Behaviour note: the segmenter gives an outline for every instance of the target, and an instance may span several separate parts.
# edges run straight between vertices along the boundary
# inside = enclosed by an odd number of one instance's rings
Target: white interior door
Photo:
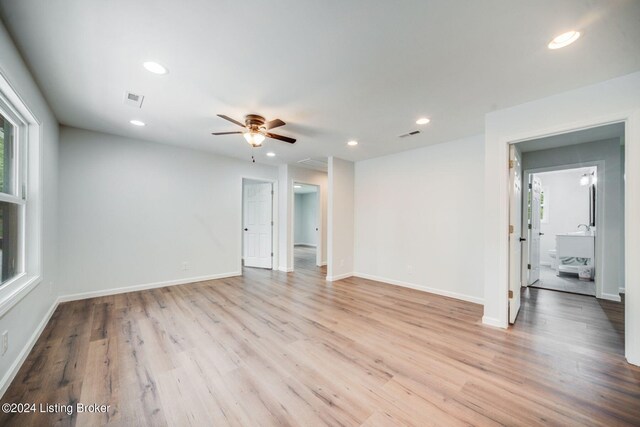
[[[510,203],[509,212],[510,220],[509,241],[510,245],[509,268],[509,322],[514,323],[520,307],[520,301],[522,250],[522,173],[521,154],[519,148],[514,145],[510,145],[510,164],[509,197]]]
[[[530,226],[528,235],[529,249],[529,265],[528,284],[530,285],[539,280],[540,272],[540,234],[541,200],[542,184],[540,178],[535,175],[530,175],[530,207],[531,211],[530,216]]]
[[[272,268],[272,229],[273,225],[272,220],[272,183],[245,183],[243,196],[244,202],[244,222],[243,226],[244,244],[243,246],[244,250],[243,258],[245,267]]]

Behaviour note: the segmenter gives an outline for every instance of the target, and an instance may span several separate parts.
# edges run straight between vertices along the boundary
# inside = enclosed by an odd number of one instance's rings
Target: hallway
[[[326,267],[318,267],[316,264],[316,248],[308,246],[300,245],[295,245],[294,248],[294,268],[297,272],[299,270],[304,270],[317,271],[318,269],[322,269],[326,272]]]

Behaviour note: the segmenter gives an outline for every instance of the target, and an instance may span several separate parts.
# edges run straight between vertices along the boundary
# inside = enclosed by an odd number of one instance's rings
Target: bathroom
[[[615,123],[564,134],[521,142],[516,145],[522,154],[522,181],[521,267],[521,286],[549,289],[566,293],[576,293],[619,302],[624,296],[625,260],[624,217],[625,157],[624,125]],[[539,215],[530,215],[534,209]]]
[[[596,227],[596,200],[597,166],[591,166],[529,174],[529,180],[537,185],[539,203],[532,204],[529,199],[529,211],[531,216],[535,210],[539,212],[539,272],[537,280],[532,276],[530,286],[595,296],[596,290],[594,278],[596,273],[595,252],[595,240],[598,235]],[[536,191],[529,191],[530,198]]]

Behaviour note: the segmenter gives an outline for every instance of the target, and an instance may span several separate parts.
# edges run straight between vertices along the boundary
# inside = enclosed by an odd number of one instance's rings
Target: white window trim
[[[0,104],[10,113],[12,120],[19,121],[18,135],[19,143],[23,144],[23,150],[18,150],[24,157],[18,159],[20,169],[19,173],[24,173],[23,181],[26,185],[25,215],[22,225],[23,229],[20,235],[19,250],[23,255],[19,259],[21,273],[0,286],[0,318],[32,290],[41,283],[42,249],[42,187],[41,160],[42,124],[33,113],[4,76],[0,69]],[[0,199],[9,198],[15,199],[15,196],[5,195],[0,195]],[[17,193],[21,196],[22,189],[17,188]]]

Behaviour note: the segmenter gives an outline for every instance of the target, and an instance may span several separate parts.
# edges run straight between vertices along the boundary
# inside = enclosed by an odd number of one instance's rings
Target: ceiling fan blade
[[[234,131],[232,132],[215,132],[211,134],[214,135],[222,135],[237,134],[241,134],[244,132],[238,131]]]
[[[264,126],[267,130],[282,126],[286,124],[285,122],[279,119],[275,119],[265,123]]]
[[[245,127],[245,124],[235,120],[225,115],[218,114],[217,116],[233,123],[238,125],[242,127]]]
[[[267,132],[263,133],[266,137],[287,142],[292,144],[296,142],[296,139],[280,135]]]

